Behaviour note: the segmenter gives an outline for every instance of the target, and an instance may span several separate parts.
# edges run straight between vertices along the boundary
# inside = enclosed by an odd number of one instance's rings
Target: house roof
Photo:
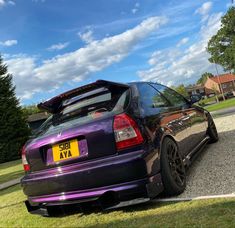
[[[188,91],[190,91],[198,89],[204,89],[204,85],[202,84],[197,84],[195,85],[187,86],[186,89]]]
[[[230,82],[235,80],[235,75],[233,74],[225,74],[221,75],[209,78],[218,84],[221,83],[221,84],[223,83]]]
[[[46,112],[39,112],[41,113],[36,113],[29,116],[27,120],[29,121],[27,122],[33,122],[41,120],[44,120],[48,118],[49,116],[50,115]]]

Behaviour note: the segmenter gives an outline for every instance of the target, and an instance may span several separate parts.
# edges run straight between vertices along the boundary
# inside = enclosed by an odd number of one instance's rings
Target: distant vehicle
[[[224,94],[225,99],[233,98],[234,96],[233,92],[228,92]]]
[[[192,104],[199,101],[200,97],[196,95],[192,96],[190,101],[170,88],[156,83],[139,82],[124,84],[100,80],[64,93],[38,105],[38,107],[54,114],[46,120],[46,121],[32,138],[27,142],[22,151],[22,157],[25,175],[21,182],[24,192],[28,198],[25,203],[29,212],[50,215],[58,206],[83,204],[87,202],[98,202],[104,207],[110,207],[134,199],[152,199],[163,191],[168,195],[178,195],[184,191],[186,184],[186,167],[190,165],[194,157],[207,142],[213,143],[219,140],[215,124],[209,112]]]

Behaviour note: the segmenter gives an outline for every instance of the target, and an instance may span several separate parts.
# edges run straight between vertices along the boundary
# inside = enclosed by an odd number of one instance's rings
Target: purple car
[[[163,191],[168,195],[177,195],[184,191],[186,183],[185,169],[208,142],[217,142],[218,136],[215,125],[209,113],[200,107],[192,105],[201,98],[195,96],[188,100],[170,88],[156,83],[140,82],[125,84],[99,80],[95,82],[72,90],[55,97],[38,105],[40,109],[46,110],[52,114],[26,144],[22,151],[22,157],[25,175],[21,182],[24,192],[28,199],[25,203],[30,213],[50,214],[51,209],[65,205],[81,205],[85,203],[97,202],[104,207],[109,207],[137,199],[152,199]]]

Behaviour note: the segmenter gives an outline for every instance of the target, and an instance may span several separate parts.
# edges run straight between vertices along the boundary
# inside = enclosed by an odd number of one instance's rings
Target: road
[[[235,107],[231,107],[229,108],[228,108],[216,111],[211,112],[211,113],[213,117],[217,117],[226,115],[230,115],[235,114]]]

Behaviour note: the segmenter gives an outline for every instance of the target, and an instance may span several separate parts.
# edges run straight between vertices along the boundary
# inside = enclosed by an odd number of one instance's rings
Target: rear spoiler
[[[48,100],[40,103],[36,106],[40,109],[48,112],[53,114],[58,112],[63,108],[62,106],[62,102],[65,100],[79,95],[101,87],[106,87],[108,88],[113,87],[128,88],[130,87],[126,84],[119,83],[103,80],[97,80],[96,82],[85,85],[71,90],[61,94]]]

